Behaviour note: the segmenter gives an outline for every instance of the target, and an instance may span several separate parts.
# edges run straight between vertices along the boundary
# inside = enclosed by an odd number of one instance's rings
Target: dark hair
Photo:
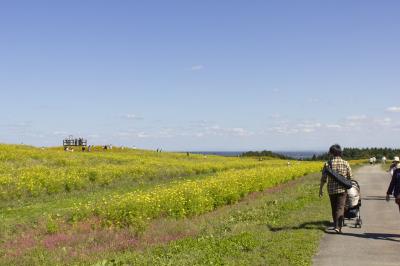
[[[340,156],[341,158],[342,154],[342,150],[340,145],[339,144],[335,144],[331,146],[329,150],[329,153],[334,156]]]

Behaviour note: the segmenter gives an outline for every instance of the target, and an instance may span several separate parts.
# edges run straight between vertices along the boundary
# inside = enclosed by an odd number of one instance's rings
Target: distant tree
[[[245,157],[267,157],[283,159],[295,159],[281,154],[280,154],[272,152],[273,151],[264,150],[262,151],[249,151],[241,154],[243,155],[240,156]]]

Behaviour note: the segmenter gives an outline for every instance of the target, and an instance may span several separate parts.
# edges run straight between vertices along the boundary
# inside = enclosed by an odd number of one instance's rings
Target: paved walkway
[[[355,172],[354,178],[360,183],[362,200],[361,215],[363,222],[362,228],[353,228],[354,221],[345,221],[349,225],[343,228],[343,234],[325,234],[320,244],[320,248],[313,260],[313,265],[377,265],[381,266],[386,265],[400,265],[400,214],[398,208],[393,199],[389,202],[385,202],[385,195],[390,179],[389,174],[383,171],[380,165],[372,166],[368,165],[362,167]]]

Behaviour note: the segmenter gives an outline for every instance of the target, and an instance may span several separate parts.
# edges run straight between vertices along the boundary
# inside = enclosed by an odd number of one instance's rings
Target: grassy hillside
[[[155,181],[167,180],[202,174],[208,174],[229,169],[236,169],[251,168],[261,164],[255,160],[250,160],[212,156],[190,155],[171,153],[158,153],[150,151],[114,148],[113,150],[104,151],[100,148],[90,152],[64,152],[61,148],[45,149],[40,149],[24,146],[0,145],[0,199],[35,197],[42,195],[55,194],[80,190],[92,190],[111,185],[118,186],[120,182],[131,186],[149,183]],[[277,162],[269,161],[268,166]]]
[[[176,240],[183,255],[193,249],[197,249],[196,245],[182,243],[190,243],[199,237],[209,237],[197,223],[197,219],[208,215],[212,230],[216,230],[231,218],[218,218],[221,208],[235,209],[254,194],[320,170],[322,162],[291,162],[289,167],[287,161],[271,159],[261,161],[249,158],[229,158],[216,156],[190,155],[114,148],[105,152],[100,149],[91,152],[65,152],[60,148],[40,149],[26,146],[0,145],[0,265],[66,265],[79,263],[90,264],[106,259],[109,265],[112,257],[129,264],[153,264],[155,246],[165,246],[166,251]],[[280,219],[284,219],[286,206],[279,209],[261,209],[256,212],[268,223],[276,220],[268,213],[279,211]],[[306,198],[313,199],[312,192],[315,188],[308,185],[316,182],[306,179],[299,196],[304,192]],[[234,231],[241,236],[231,236],[240,241],[242,233],[250,242],[252,233],[244,229]],[[291,206],[287,215],[301,208]],[[248,201],[250,205],[259,206],[256,199]],[[273,192],[268,199],[283,197]],[[159,264],[169,264],[165,257]],[[255,246],[263,244],[254,240]]]

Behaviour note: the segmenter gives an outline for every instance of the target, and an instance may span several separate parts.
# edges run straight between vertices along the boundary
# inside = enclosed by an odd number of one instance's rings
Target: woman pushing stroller
[[[321,198],[323,195],[323,187],[326,182],[328,182],[327,187],[331,205],[333,222],[333,230],[337,233],[341,233],[343,223],[344,219],[344,213],[347,195],[347,189],[343,184],[339,183],[337,179],[327,174],[326,168],[329,167],[336,172],[347,179],[351,179],[352,173],[350,166],[348,162],[342,159],[342,150],[340,145],[336,144],[331,146],[329,150],[329,154],[333,157],[331,161],[325,164],[321,179],[319,194]]]

